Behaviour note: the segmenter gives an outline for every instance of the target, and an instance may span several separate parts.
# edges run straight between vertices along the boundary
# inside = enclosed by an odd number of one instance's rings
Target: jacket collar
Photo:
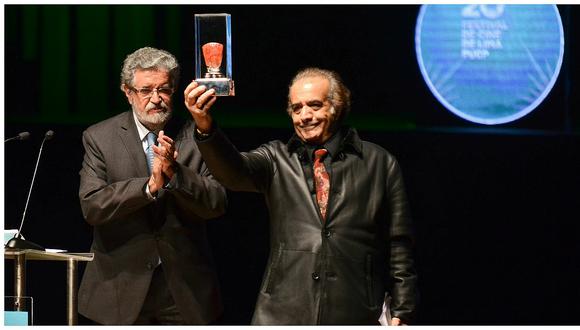
[[[188,120],[182,118],[177,114],[175,112],[169,120],[161,130],[175,141],[176,140],[184,138],[182,129]],[[137,132],[137,136],[140,137],[132,110],[124,112],[125,119],[121,121],[121,128],[126,131],[133,133],[133,131]],[[159,130],[154,133],[158,134]],[[142,138],[138,139],[142,141]],[[187,123],[190,125],[192,123]]]
[[[345,126],[339,129],[343,132],[342,133],[343,137],[341,142],[336,156],[333,156],[333,158],[344,152],[351,152],[356,154],[360,157],[362,157],[362,141],[357,133],[356,129]],[[294,133],[287,143],[287,148],[289,153],[293,153],[295,152],[299,155],[303,155],[307,150],[306,146],[302,140]]]
[[[131,156],[139,174],[139,176],[149,176],[148,167],[145,154],[143,148],[137,127],[133,116],[132,109],[123,113],[124,114],[120,117],[118,133],[126,149]],[[186,136],[184,131],[179,131],[184,122],[181,118],[178,118],[174,115],[168,122],[163,129],[168,136],[175,140],[176,146],[176,150],[179,150],[181,142]]]
[[[148,171],[148,167],[145,154],[143,148],[135,122],[133,118],[132,111],[127,111],[122,115],[119,125],[118,133],[127,151],[131,156],[137,172],[140,177],[145,177],[149,176]]]

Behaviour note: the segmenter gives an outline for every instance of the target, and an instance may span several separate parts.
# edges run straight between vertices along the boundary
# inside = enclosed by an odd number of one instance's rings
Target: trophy
[[[205,85],[208,89],[213,88],[216,92],[216,96],[235,96],[234,83],[232,76],[231,35],[231,18],[230,14],[194,14],[195,26],[195,81],[201,85]]]

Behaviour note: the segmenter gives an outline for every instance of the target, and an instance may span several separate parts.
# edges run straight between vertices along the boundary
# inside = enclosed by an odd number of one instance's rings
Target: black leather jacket
[[[384,297],[387,292],[392,296],[391,309],[392,315],[410,323],[415,310],[416,278],[412,255],[413,238],[401,172],[395,158],[380,146],[361,140],[354,129],[346,130],[341,146],[331,161],[331,187],[326,220],[323,225],[313,191],[312,166],[305,147],[295,135],[286,145],[280,141],[271,141],[250,152],[238,153],[220,130],[216,129],[210,137],[202,141],[196,140],[208,167],[216,179],[231,190],[260,192],[264,194],[269,209],[271,250],[253,318],[253,324],[283,324],[287,325],[306,324],[376,324],[381,313]]]

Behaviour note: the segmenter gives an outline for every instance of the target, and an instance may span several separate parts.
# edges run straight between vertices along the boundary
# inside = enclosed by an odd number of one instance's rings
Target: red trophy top
[[[210,42],[203,45],[202,48],[203,54],[208,71],[209,74],[220,74],[220,68],[223,56],[223,45],[220,43],[214,42]]]

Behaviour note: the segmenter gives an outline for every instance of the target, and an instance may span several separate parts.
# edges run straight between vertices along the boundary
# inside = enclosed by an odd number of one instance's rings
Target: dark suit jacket
[[[140,311],[149,287],[153,272],[160,258],[168,284],[177,306],[186,322],[193,324],[206,324],[216,319],[222,311],[216,275],[211,262],[211,255],[206,235],[205,220],[222,215],[226,206],[226,197],[224,188],[214,180],[203,162],[193,138],[193,125],[191,121],[182,125],[173,120],[165,127],[165,133],[176,141],[178,169],[167,188],[160,191],[156,201],[149,200],[144,190],[149,177],[146,159],[131,110],[89,127],[83,134],[85,153],[81,171],[79,196],[84,217],[93,228],[93,241],[91,249],[95,256],[94,260],[87,265],[79,291],[79,312],[91,319],[103,324],[132,324]]]
[[[413,256],[414,235],[401,170],[395,157],[382,147],[360,139],[355,129],[345,129],[338,150],[324,163],[330,174],[330,191],[326,216],[323,221],[318,207],[309,150],[295,134],[288,143],[271,141],[249,152],[239,153],[221,130],[217,129],[207,139],[198,142],[198,146],[214,176],[229,189],[237,191],[263,192],[269,210],[270,232],[270,254],[252,321],[255,325],[377,325],[386,293],[393,297],[390,306],[392,315],[408,323],[412,321],[416,310],[417,280]]]

